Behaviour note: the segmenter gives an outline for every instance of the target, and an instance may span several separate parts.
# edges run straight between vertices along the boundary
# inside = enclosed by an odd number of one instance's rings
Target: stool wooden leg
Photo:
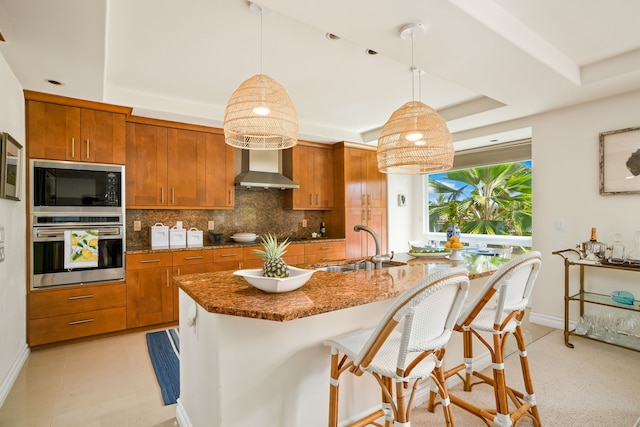
[[[472,378],[473,368],[472,364],[473,356],[473,336],[471,330],[463,330],[463,349],[465,368],[464,387],[464,391],[471,391],[472,387]]]
[[[509,417],[507,390],[504,368],[504,358],[502,342],[505,337],[501,334],[495,334],[494,332],[493,339],[494,344],[493,365],[494,390],[496,401],[496,406],[497,416],[502,418]]]
[[[330,385],[329,408],[329,414],[328,427],[338,427],[338,396],[339,388],[338,379],[339,375],[338,368],[338,364],[339,356],[337,352],[332,351],[331,357],[330,378]]]
[[[526,390],[525,401],[532,403],[532,406],[530,410],[535,422],[539,426],[541,425],[537,405],[535,399],[534,387],[532,382],[529,368],[525,342],[523,332],[519,324],[516,328],[514,335],[517,341],[518,347],[520,354],[520,360],[525,390]]]

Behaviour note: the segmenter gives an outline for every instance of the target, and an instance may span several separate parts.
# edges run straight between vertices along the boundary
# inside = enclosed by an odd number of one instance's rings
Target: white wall
[[[387,174],[388,225],[388,251],[405,252],[409,250],[408,243],[409,240],[422,240],[423,236],[423,214],[422,175],[407,175]],[[406,206],[398,206],[398,194],[406,195]]]
[[[634,248],[633,238],[635,231],[640,229],[640,195],[599,196],[599,132],[640,126],[640,90],[601,100],[468,132],[464,135],[456,135],[456,139],[475,137],[532,126],[533,196],[533,249],[543,253],[543,266],[532,297],[532,313],[559,322],[564,316],[564,271],[562,259],[551,252],[574,247],[579,243],[589,239],[591,226],[597,228],[599,241],[611,243],[616,232],[622,234],[625,246],[630,249]],[[411,215],[401,212],[393,206],[395,192],[407,187],[403,179],[389,175],[389,240],[391,249],[411,238],[419,237],[418,231],[409,226]],[[612,290],[628,290],[640,299],[639,277],[636,273],[593,271],[588,271],[587,284],[606,294]],[[555,224],[556,219],[564,221],[565,231],[556,231]],[[572,288],[575,292],[576,284],[572,277]]]
[[[21,199],[19,202],[0,198],[0,224],[5,230],[5,246],[6,260],[0,263],[0,344],[0,402],[1,406],[21,366],[28,354],[26,343],[26,255],[25,182],[25,176],[23,167]],[[0,126],[0,131],[9,133],[25,147],[25,110],[22,88],[4,59],[0,54]],[[26,154],[23,148],[22,153],[23,166],[25,164]]]

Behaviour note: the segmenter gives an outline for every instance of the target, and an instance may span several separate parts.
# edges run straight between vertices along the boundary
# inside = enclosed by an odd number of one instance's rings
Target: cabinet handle
[[[72,138],[72,158],[75,158],[75,138]]]
[[[363,209],[361,212],[361,221],[363,221],[364,222],[366,218],[365,210]]]
[[[92,294],[87,294],[89,295],[73,296],[69,297],[68,300],[77,300],[82,299],[93,298],[94,295]]]
[[[175,204],[175,189],[176,188],[172,187],[171,192],[172,201],[170,202],[173,204]]]
[[[320,261],[328,261],[332,259],[329,257],[325,257],[320,259],[322,260]]]
[[[181,270],[179,267],[178,270],[177,275],[180,276],[181,274]]]
[[[221,254],[220,257],[234,257],[238,255],[234,253],[233,253],[229,254]]]
[[[363,194],[362,197],[361,203],[363,206],[366,205],[366,195]]]
[[[367,209],[367,220],[370,221],[371,219],[371,209]]]
[[[153,263],[160,262],[160,259],[150,259],[148,260],[144,260],[138,261],[141,263]]]
[[[94,320],[92,317],[91,319],[87,319],[83,320],[69,322],[68,324],[71,325],[75,325],[87,323],[93,322]]]
[[[203,256],[192,256],[188,257],[185,257],[184,260],[190,260],[203,259]]]
[[[319,194],[316,194],[316,204],[318,207],[319,203]]]
[[[232,205],[233,203],[232,196],[232,192],[233,191],[229,190],[229,204]]]
[[[313,194],[310,193],[309,195],[310,197],[310,205],[313,205]]]
[[[90,157],[90,141],[88,138],[86,141],[86,158],[89,159]]]
[[[164,204],[164,187],[161,187],[161,204]]]
[[[331,250],[332,248],[332,246],[324,246],[326,247],[321,247],[321,250]]]
[[[370,205],[371,205],[372,198],[370,194],[368,194],[367,197],[367,204]]]
[[[169,278],[169,271],[167,268],[166,273],[166,287],[168,288],[170,287]]]

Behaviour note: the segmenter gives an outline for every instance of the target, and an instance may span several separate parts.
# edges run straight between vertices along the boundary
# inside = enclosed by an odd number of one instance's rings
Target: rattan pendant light
[[[383,127],[378,141],[377,154],[378,169],[382,172],[396,174],[423,174],[449,170],[453,166],[454,150],[451,134],[444,120],[435,110],[422,102],[414,100],[406,103],[392,114]],[[413,67],[413,56],[414,52],[413,43],[415,37],[424,34],[426,28],[421,24],[407,24],[401,29],[400,36],[405,40],[410,39],[412,44],[412,97],[415,92],[414,88],[415,72],[421,73]]]
[[[223,125],[226,143],[235,147],[251,150],[275,150],[289,148],[297,144],[298,134],[298,119],[296,110],[288,94],[283,86],[270,77],[262,73],[262,20],[264,13],[264,9],[254,3],[250,2],[250,10],[260,13],[261,33],[261,73],[246,80],[239,86],[231,96],[226,107]]]

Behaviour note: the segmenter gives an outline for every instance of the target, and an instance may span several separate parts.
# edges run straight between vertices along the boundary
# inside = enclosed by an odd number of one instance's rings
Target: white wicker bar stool
[[[347,371],[359,377],[364,371],[372,374],[380,385],[382,393],[382,407],[349,426],[381,425],[374,421],[385,416],[385,426],[410,427],[411,406],[417,386],[421,380],[431,378],[437,386],[443,405],[446,425],[453,426],[448,396],[441,367],[445,349],[468,292],[469,282],[467,269],[456,267],[431,274],[408,289],[399,296],[375,328],[353,331],[328,340],[323,343],[331,348],[329,427],[338,427],[338,397],[340,376]],[[413,382],[409,396],[405,396],[405,389]],[[402,321],[401,328],[395,328]]]
[[[455,375],[462,379],[465,391],[471,391],[473,386],[483,383],[489,384],[494,388],[495,400],[495,408],[480,408],[450,393],[451,402],[481,418],[502,427],[512,426],[525,415],[531,417],[536,427],[541,425],[529,368],[525,342],[521,325],[530,296],[541,265],[541,254],[534,251],[514,258],[497,270],[487,282],[477,297],[466,305],[453,329],[463,333],[464,363],[445,372],[445,379]],[[521,392],[507,385],[504,367],[504,356],[506,340],[509,334],[513,334],[517,342],[525,391]],[[489,351],[492,359],[493,379],[473,370],[473,339],[474,335]],[[436,404],[435,399],[436,392],[432,389],[427,410],[433,411]],[[492,333],[493,343],[488,342],[481,336],[480,332]],[[480,380],[472,383],[473,376]],[[495,304],[487,305],[491,300],[495,300]],[[509,406],[509,399],[513,405],[511,410]],[[464,369],[464,377],[459,373]]]

